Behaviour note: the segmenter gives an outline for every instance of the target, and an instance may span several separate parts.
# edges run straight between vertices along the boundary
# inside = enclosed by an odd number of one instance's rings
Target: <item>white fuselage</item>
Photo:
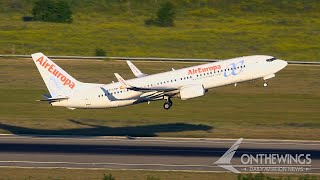
[[[266,60],[274,57],[269,56],[257,55],[255,56],[250,56],[235,58],[227,60],[190,67],[146,76],[127,80],[128,84],[133,84],[137,87],[144,88],[169,89],[178,89],[172,92],[172,95],[179,96],[179,89],[190,84],[202,84],[205,90],[212,88],[241,82],[255,79],[273,77],[274,74],[288,65],[286,61],[276,59],[271,61]],[[157,92],[145,92],[130,90],[123,88],[121,83],[117,82],[116,83],[106,84],[81,83],[79,87],[72,92],[69,99],[50,103],[54,106],[62,106],[72,108],[108,108],[124,106],[145,102],[164,99],[165,97],[159,93],[159,97],[157,97]],[[153,93],[152,98],[150,98],[150,93]]]

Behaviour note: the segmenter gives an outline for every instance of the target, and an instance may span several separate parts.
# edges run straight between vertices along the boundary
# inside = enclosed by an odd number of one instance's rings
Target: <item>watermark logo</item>
[[[234,143],[228,151],[223,154],[223,156],[214,163],[216,165],[223,168],[235,173],[240,173],[240,171],[239,171],[232,166],[231,161],[233,157],[236,152],[236,151],[239,147],[243,139],[244,138],[239,138],[236,143]]]
[[[234,166],[231,162],[243,139],[244,138],[239,138],[220,158],[213,164],[235,173],[240,173],[240,171],[251,172],[302,172],[310,170],[311,164],[312,163],[311,154],[302,154],[266,153],[243,153],[240,157],[240,164]]]

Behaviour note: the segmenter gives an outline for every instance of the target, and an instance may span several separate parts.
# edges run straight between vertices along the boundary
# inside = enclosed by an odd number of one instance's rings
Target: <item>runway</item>
[[[223,171],[227,172],[229,171],[214,164],[238,139],[192,139],[186,138],[182,139],[174,138],[137,138],[115,137],[83,137],[47,136],[32,136],[0,135],[0,167],[50,167],[54,168],[58,167],[69,168],[95,168],[120,169],[170,170],[201,171]],[[298,154],[310,154],[313,163],[306,165],[281,165],[284,166],[302,166],[304,173],[320,173],[320,141],[297,141],[275,140],[254,140],[244,139],[237,150],[231,162],[234,167],[242,171],[253,171],[240,165],[239,166],[242,154],[289,154],[293,155]]]

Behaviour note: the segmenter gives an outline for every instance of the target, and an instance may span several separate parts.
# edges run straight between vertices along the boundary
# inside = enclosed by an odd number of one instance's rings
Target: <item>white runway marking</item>
[[[79,165],[110,165],[115,166],[113,165],[120,166],[156,166],[173,167],[217,167],[219,166],[201,165],[188,165],[170,164],[136,164],[118,163],[95,163],[77,162],[49,162],[31,161],[0,161],[0,163],[16,163],[33,164],[62,164]]]
[[[34,137],[34,135],[20,135],[22,136],[7,134],[0,134],[0,138],[9,139],[30,139],[53,140],[61,140],[65,139],[66,140],[75,139],[78,141],[109,141],[132,142],[156,142],[179,143],[202,143],[204,142],[212,144],[225,144],[227,140],[232,143],[238,139],[230,139],[210,138],[203,139],[193,138],[158,138],[160,137],[152,138],[141,138],[137,137],[136,139],[131,140],[124,137],[117,137],[99,136],[95,137],[75,136],[44,136]],[[258,144],[265,145],[267,144],[271,145],[275,144],[288,145],[293,145],[316,146],[320,146],[320,141],[308,140],[287,140],[265,139],[245,139],[242,144],[255,144],[260,145]]]

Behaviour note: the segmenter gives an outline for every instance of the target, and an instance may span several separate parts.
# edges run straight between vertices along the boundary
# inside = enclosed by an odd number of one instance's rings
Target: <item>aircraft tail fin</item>
[[[81,82],[80,82],[75,79],[43,54],[39,52],[31,55],[33,60],[36,65],[38,70],[40,73],[42,78],[45,83],[48,90],[49,91],[52,98],[59,97],[66,97],[71,95],[74,90],[80,86]]]

